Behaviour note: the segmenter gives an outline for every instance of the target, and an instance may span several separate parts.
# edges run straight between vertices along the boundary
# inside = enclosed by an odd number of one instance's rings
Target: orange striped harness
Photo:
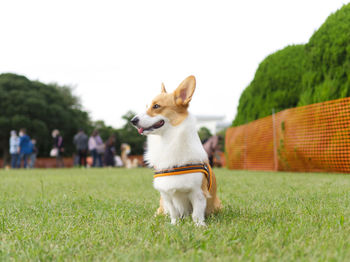
[[[176,167],[169,169],[164,169],[159,171],[155,171],[154,174],[154,178],[161,177],[165,176],[180,175],[199,172],[204,174],[206,177],[208,181],[208,190],[210,191],[212,184],[212,179],[213,175],[212,173],[212,169],[209,164],[190,164],[192,165],[188,165]]]

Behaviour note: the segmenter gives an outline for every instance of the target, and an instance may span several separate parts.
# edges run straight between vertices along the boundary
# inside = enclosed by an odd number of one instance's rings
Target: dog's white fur
[[[148,147],[145,156],[145,160],[153,167],[160,169],[164,169],[194,163],[204,163],[208,161],[207,153],[205,151],[202,145],[196,130],[195,118],[190,113],[185,120],[179,126],[172,126],[166,118],[162,116],[157,116],[153,122],[157,122],[159,117],[166,121],[163,128],[154,130],[159,133],[149,135],[147,139]],[[153,118],[146,115],[142,118],[141,122],[146,118]]]
[[[208,161],[208,157],[202,145],[196,130],[195,119],[190,113],[179,126],[172,126],[164,116],[151,117],[146,114],[139,116],[141,126],[149,126],[162,119],[166,122],[162,128],[154,130],[154,134],[149,134],[147,140],[147,151],[145,155],[145,159],[148,164],[156,169],[163,169],[195,163],[204,163]],[[165,212],[170,215],[172,224],[176,223],[177,219],[188,215],[192,213],[193,220],[199,225],[205,225],[204,218],[206,203],[206,199],[201,189],[202,181],[202,174],[193,173],[183,175],[159,177],[154,179],[154,188],[159,191],[163,199],[164,203]]]
[[[208,157],[202,145],[197,132],[195,118],[189,113],[179,125],[172,125],[171,120],[161,114],[152,114],[146,113],[135,116],[138,120],[137,126],[142,134],[147,135],[147,151],[145,155],[145,159],[148,164],[156,170],[166,169],[190,164],[208,163]],[[205,225],[205,217],[207,201],[211,196],[207,190],[203,190],[203,174],[199,173],[191,173],[180,175],[158,177],[154,179],[154,188],[160,192],[161,196],[161,207],[163,202],[164,213],[169,214],[171,218],[171,223],[175,225],[178,219],[191,214],[196,225]],[[160,128],[150,129],[146,127],[151,127],[163,120],[164,124]],[[187,78],[183,83],[187,80],[195,81],[194,78]],[[166,92],[164,86],[162,86],[163,92]],[[216,191],[216,183],[215,185],[215,193]]]

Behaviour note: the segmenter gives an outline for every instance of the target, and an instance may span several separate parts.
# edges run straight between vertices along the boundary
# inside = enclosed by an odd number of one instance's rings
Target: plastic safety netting
[[[231,169],[264,170],[297,171],[316,171],[339,172],[350,172],[350,97],[341,99],[294,108],[285,110],[278,113],[252,122],[241,126],[229,128],[226,133],[226,146],[227,166]]]

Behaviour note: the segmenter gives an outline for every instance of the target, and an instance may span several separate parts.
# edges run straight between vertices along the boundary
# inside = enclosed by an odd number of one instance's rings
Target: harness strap
[[[172,169],[166,169],[154,172],[154,178],[166,176],[179,175],[181,175],[191,173],[197,173],[195,172],[203,173],[206,177],[208,181],[208,190],[210,191],[212,184],[212,169],[209,164],[195,164],[193,165],[189,165],[171,168]]]

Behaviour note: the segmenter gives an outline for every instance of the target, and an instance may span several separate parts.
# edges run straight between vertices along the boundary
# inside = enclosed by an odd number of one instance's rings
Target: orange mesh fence
[[[227,166],[232,169],[263,170],[298,171],[350,172],[350,98],[346,98],[285,110],[273,115],[252,122],[248,124],[227,129],[225,145],[226,143]]]

